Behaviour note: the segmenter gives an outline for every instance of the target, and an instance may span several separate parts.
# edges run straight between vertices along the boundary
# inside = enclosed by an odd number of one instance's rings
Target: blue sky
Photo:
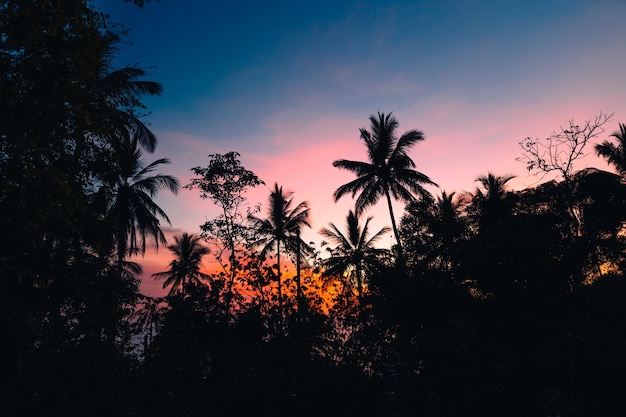
[[[98,0],[93,3],[131,31],[118,56],[118,66],[137,64],[149,69],[151,79],[163,83],[163,96],[145,100],[151,113],[146,119],[160,139],[156,157],[168,156],[173,163],[166,168],[185,184],[191,176],[190,167],[208,164],[208,154],[238,151],[245,166],[255,172],[271,187],[275,181],[294,192],[294,199],[310,201],[314,224],[309,238],[318,240],[317,231],[331,221],[342,226],[352,200],[332,201],[333,190],[353,177],[332,167],[332,161],[341,158],[362,160],[366,157],[357,130],[368,125],[369,114],[393,111],[400,123],[400,133],[410,129],[423,129],[427,139],[415,147],[412,155],[419,169],[448,191],[474,190],[477,175],[514,173],[519,177],[511,183],[516,190],[539,183],[539,178],[528,175],[524,165],[514,160],[519,154],[518,142],[527,136],[545,137],[572,118],[581,123],[602,111],[615,114],[601,140],[626,120],[624,93],[626,82],[626,2],[622,0],[470,1],[404,1],[224,2],[160,0],[141,8],[116,0]],[[171,216],[173,229],[197,232],[197,226],[213,216],[209,202],[200,200],[196,191],[183,191],[178,197],[163,195],[157,200]],[[383,204],[372,212],[379,227],[390,223]],[[249,195],[251,202],[265,203],[269,190],[265,188]],[[590,156],[577,165],[607,168],[605,163]]]

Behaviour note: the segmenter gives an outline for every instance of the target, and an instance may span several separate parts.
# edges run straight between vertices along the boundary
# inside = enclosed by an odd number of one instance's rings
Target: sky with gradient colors
[[[294,202],[309,201],[312,227],[303,237],[320,243],[319,229],[334,221],[342,229],[353,202],[348,196],[336,203],[331,196],[335,189],[355,177],[331,166],[335,159],[367,160],[358,128],[369,126],[369,115],[392,111],[400,123],[399,133],[415,128],[423,131],[427,139],[413,148],[411,155],[418,168],[439,185],[432,193],[475,190],[475,177],[489,173],[518,175],[511,183],[512,189],[523,189],[547,180],[528,174],[524,165],[514,159],[520,155],[519,141],[528,136],[544,138],[571,119],[582,122],[602,112],[615,114],[601,140],[618,128],[618,122],[626,122],[626,0],[463,1],[253,1],[153,0],[142,8],[116,0],[96,0],[95,6],[130,31],[119,52],[116,66],[138,65],[149,70],[151,80],[164,84],[163,96],[145,99],[150,114],[145,119],[159,139],[157,153],[144,156],[147,162],[163,156],[172,160],[161,172],[176,175],[183,186],[189,182],[193,166],[207,166],[209,154],[238,151],[243,165],[267,183],[247,196],[251,204],[266,202],[274,182],[293,192]],[[176,197],[163,192],[156,200],[173,222],[167,234],[199,233],[199,225],[218,214],[209,200],[200,200],[198,190],[182,190]],[[165,248],[140,260],[147,275],[165,269],[172,256]],[[376,229],[391,223],[383,200],[371,212]],[[577,169],[593,166],[607,170],[607,164],[592,155],[579,162]],[[160,284],[147,279],[141,291],[157,295]]]

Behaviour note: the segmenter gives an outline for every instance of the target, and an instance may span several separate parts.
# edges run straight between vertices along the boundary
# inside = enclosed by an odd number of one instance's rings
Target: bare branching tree
[[[544,139],[528,137],[518,143],[522,149],[522,155],[515,160],[526,164],[528,171],[536,174],[545,175],[551,172],[556,172],[562,176],[565,181],[569,182],[574,172],[574,162],[585,156],[585,148],[589,141],[601,135],[605,131],[604,126],[614,115],[601,112],[591,120],[586,121],[581,125],[577,124],[572,118],[565,127],[561,126],[559,131],[555,131],[551,135]]]
[[[601,112],[596,116],[580,125],[572,119],[568,122],[566,127],[561,126],[559,132],[554,132],[545,139],[533,139],[529,137],[518,143],[524,152],[516,160],[526,164],[528,171],[544,176],[551,172],[557,172],[562,178],[565,184],[564,192],[562,197],[567,205],[567,210],[572,222],[571,231],[574,236],[580,236],[582,224],[581,209],[579,205],[571,195],[573,191],[574,162],[585,156],[585,148],[588,143],[605,132],[604,126],[614,115]]]

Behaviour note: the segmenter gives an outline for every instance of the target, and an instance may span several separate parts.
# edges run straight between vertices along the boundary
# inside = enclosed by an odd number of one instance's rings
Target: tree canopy
[[[416,129],[397,135],[398,122],[391,113],[373,114],[358,136],[368,155],[364,162],[338,159],[333,164],[357,177],[334,190],[335,201],[349,194],[356,199],[341,228],[333,221],[319,231],[326,242],[319,248],[302,240],[314,208],[275,182],[265,205],[247,206],[246,191],[264,183],[241,164],[239,152],[209,154],[208,166],[191,168],[195,176],[188,185],[222,210],[198,229],[201,234],[164,228],[170,219],[156,198],[161,191],[178,191],[178,179],[164,172],[168,158],[143,162],[158,146],[156,134],[147,127],[142,99],[163,91],[140,67],[112,68],[122,35],[89,1],[9,0],[0,3],[0,92],[0,276],[4,288],[0,295],[0,415],[199,415],[520,416],[555,415],[612,417],[625,415],[626,332],[623,325],[626,289],[626,182],[624,176],[624,123],[610,137],[600,137],[612,116],[603,114],[580,125],[572,122],[548,138],[522,141],[524,160],[531,171],[558,172],[558,177],[531,188],[513,189],[512,174],[496,175],[486,168],[474,192],[442,192],[434,199],[426,188],[436,184],[417,170],[411,151],[426,135]],[[153,273],[154,264],[132,256],[165,244],[172,233],[167,269]],[[371,230],[372,218],[364,213],[385,196],[392,226]],[[591,145],[611,171],[591,167],[578,170],[575,163]],[[140,293],[146,275],[163,280],[167,296],[153,297]],[[392,206],[392,198],[407,203],[398,228]],[[381,236],[393,229],[397,247],[387,247]],[[142,7],[148,0],[125,0]]]

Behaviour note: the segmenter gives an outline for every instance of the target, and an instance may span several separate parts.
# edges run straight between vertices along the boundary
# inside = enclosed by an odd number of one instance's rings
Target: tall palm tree
[[[152,235],[158,248],[159,243],[166,244],[166,239],[160,227],[160,218],[170,223],[168,216],[153,200],[159,190],[166,189],[176,194],[179,188],[177,179],[173,176],[161,174],[151,175],[160,165],[169,163],[169,159],[163,158],[159,159],[146,166],[142,160],[142,153],[138,146],[138,137],[132,136],[121,140],[111,148],[111,157],[113,166],[108,177],[104,179],[104,185],[98,192],[99,198],[105,205],[106,218],[112,223],[115,230],[115,239],[119,264],[121,265],[127,255],[134,255],[140,253],[145,253],[146,238]]]
[[[274,189],[270,194],[269,201],[268,217],[264,219],[252,215],[248,216],[252,226],[260,236],[252,245],[256,247],[261,247],[261,257],[265,257],[269,252],[275,252],[277,257],[278,304],[282,315],[282,289],[280,255],[282,251],[299,254],[304,246],[300,236],[301,229],[305,226],[310,227],[309,218],[309,208],[307,202],[301,202],[293,208],[292,192],[284,192],[282,187],[276,183]]]
[[[326,278],[339,276],[343,277],[346,273],[350,279],[355,278],[357,285],[357,292],[360,299],[363,295],[364,273],[379,271],[383,268],[382,257],[387,254],[387,250],[374,247],[375,243],[391,229],[385,226],[369,238],[369,224],[372,219],[371,215],[367,218],[364,225],[359,224],[359,217],[350,209],[346,219],[346,234],[342,233],[335,224],[330,223],[328,228],[322,228],[319,233],[338,246],[330,250],[331,256],[322,262],[324,269],[321,277]]]
[[[401,243],[392,206],[392,197],[397,200],[408,202],[415,200],[415,195],[424,198],[432,198],[430,194],[422,185],[436,185],[428,176],[415,170],[416,165],[408,154],[411,147],[425,139],[423,133],[417,130],[406,131],[399,139],[395,134],[399,123],[391,113],[386,115],[379,112],[378,117],[370,116],[370,132],[364,128],[360,128],[360,137],[366,145],[369,160],[365,162],[341,159],[333,162],[333,166],[353,172],[357,175],[356,179],[339,187],[334,193],[335,202],[348,193],[353,197],[359,192],[355,207],[357,215],[378,202],[383,195],[386,197],[392,225],[398,248],[399,257],[403,259]]]
[[[210,277],[200,271],[200,264],[204,256],[210,252],[208,248],[200,243],[201,238],[192,234],[184,233],[180,236],[176,236],[174,244],[167,247],[176,257],[170,262],[168,271],[159,272],[152,275],[155,279],[165,279],[163,286],[164,289],[170,286],[169,296],[179,293],[184,295],[189,289],[189,285],[197,285],[202,283],[202,279],[207,279]]]
[[[613,166],[621,177],[626,177],[626,125],[620,122],[618,131],[614,132],[611,136],[616,138],[618,142],[617,145],[607,140],[600,144],[596,144],[595,148],[597,155],[605,158],[609,164]]]

